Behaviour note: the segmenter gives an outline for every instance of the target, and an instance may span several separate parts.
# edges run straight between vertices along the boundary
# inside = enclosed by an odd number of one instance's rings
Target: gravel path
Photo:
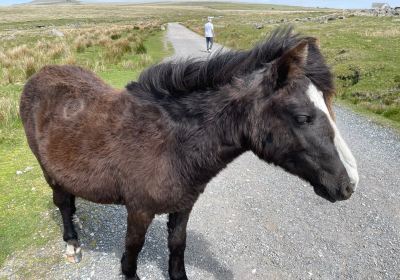
[[[246,153],[232,163],[210,183],[194,208],[188,228],[188,243],[186,255],[187,272],[190,279],[261,279],[400,279],[400,137],[391,131],[345,109],[336,107],[337,121],[343,135],[358,160],[360,176],[359,189],[349,201],[332,204],[315,195],[309,184],[259,160],[252,153]],[[80,232],[80,238],[84,245],[83,261],[77,265],[58,263],[52,267],[46,279],[121,279],[119,260],[123,251],[126,214],[124,208],[117,206],[106,206],[78,201],[78,215],[83,219],[83,228]],[[145,246],[140,257],[138,273],[142,280],[158,280],[167,279],[167,265],[166,216],[159,216],[154,221],[148,233]],[[168,36],[178,55],[208,55],[204,50],[206,40],[177,24],[169,24]],[[61,251],[64,245],[60,242],[55,247]]]

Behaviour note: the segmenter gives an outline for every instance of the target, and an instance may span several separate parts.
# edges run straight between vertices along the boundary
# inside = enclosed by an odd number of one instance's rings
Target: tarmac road
[[[338,127],[358,161],[360,177],[359,188],[350,200],[333,204],[315,195],[309,184],[273,166],[268,165],[249,153],[242,155],[211,181],[195,206],[189,222],[186,261],[187,274],[190,279],[216,279],[220,280],[241,279],[400,279],[400,137],[395,133],[343,108],[336,107]],[[126,220],[124,207],[100,205],[79,201],[78,214],[83,222],[83,228],[79,233],[84,249],[83,261],[77,265],[55,263],[47,275],[46,279],[123,279],[120,273],[120,258],[123,251]],[[166,215],[155,219],[147,235],[146,243],[140,257],[138,273],[142,280],[157,280],[168,279],[167,266]],[[169,24],[167,38],[175,48],[176,56],[206,56],[204,38],[177,24]],[[60,235],[60,242],[52,246],[61,252],[64,246]]]

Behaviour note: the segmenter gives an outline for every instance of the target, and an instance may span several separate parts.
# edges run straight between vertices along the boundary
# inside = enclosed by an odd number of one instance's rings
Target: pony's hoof
[[[170,279],[173,280],[188,280],[187,276],[185,275],[187,274],[183,275],[182,275],[175,277],[170,276]]]
[[[71,263],[78,263],[81,261],[82,257],[82,253],[81,248],[77,242],[75,241],[73,242],[68,242],[67,245],[66,249],[66,253],[65,253],[67,261]]]
[[[133,277],[127,277],[126,275],[125,279],[128,280],[140,280],[140,279],[137,274]]]

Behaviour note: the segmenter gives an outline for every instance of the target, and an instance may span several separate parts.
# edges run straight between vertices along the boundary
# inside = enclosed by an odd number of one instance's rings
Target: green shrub
[[[383,116],[385,116],[385,117],[396,121],[400,121],[400,108],[397,108],[393,107],[388,109],[383,112]]]
[[[120,38],[121,38],[121,34],[113,34],[109,37],[113,40],[116,40]]]
[[[144,44],[142,43],[144,42],[140,42],[136,45],[135,49],[135,53],[138,54],[143,54],[147,53],[147,50]]]
[[[400,75],[396,75],[394,78],[394,80],[396,88],[400,89]]]
[[[342,85],[346,87],[356,85],[361,79],[361,69],[357,66],[352,65],[348,65],[344,66],[340,65],[335,70],[336,77],[343,82]]]

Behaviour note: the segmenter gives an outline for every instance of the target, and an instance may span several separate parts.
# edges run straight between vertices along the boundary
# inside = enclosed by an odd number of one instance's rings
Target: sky
[[[322,0],[297,0],[299,1],[291,0],[241,0],[244,2],[264,3],[271,4],[275,4],[290,5],[312,7],[320,7],[343,8],[370,8],[372,2],[382,2],[387,3],[392,6],[400,6],[400,0],[384,1],[386,0]],[[90,2],[150,2],[154,2],[157,0],[90,0]],[[0,0],[0,5],[8,5],[31,2],[30,0]],[[89,2],[89,0],[80,0],[83,2]],[[234,2],[240,2],[239,0]],[[159,0],[157,1],[163,1]]]

